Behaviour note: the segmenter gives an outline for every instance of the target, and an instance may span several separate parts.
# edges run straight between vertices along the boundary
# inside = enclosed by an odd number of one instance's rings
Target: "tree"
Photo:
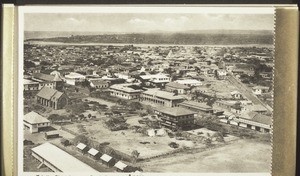
[[[89,144],[89,139],[84,135],[80,135],[76,136],[73,140],[73,142],[74,144],[83,143],[87,145]]]
[[[24,63],[24,67],[27,68],[35,67],[35,64],[31,61],[26,61],[25,59]]]
[[[137,110],[139,110],[143,108],[142,104],[139,102],[133,101],[135,102],[131,102],[129,105],[130,109]]]

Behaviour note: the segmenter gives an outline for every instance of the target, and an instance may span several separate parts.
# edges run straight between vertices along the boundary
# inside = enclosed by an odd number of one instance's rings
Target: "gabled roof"
[[[165,85],[167,86],[178,89],[189,89],[189,87],[179,83],[175,82],[170,82]]]
[[[41,97],[45,99],[49,100],[53,98],[57,99],[61,97],[63,94],[64,93],[60,92],[57,90],[44,86],[38,93],[36,96]]]
[[[31,112],[25,115],[24,116],[23,120],[31,124],[47,123],[51,122],[48,119],[33,111],[31,111]]]
[[[112,157],[106,154],[104,154],[99,158],[102,160],[106,162],[109,162],[112,158]]]
[[[250,120],[264,124],[268,125],[272,125],[272,117],[270,116],[268,116],[261,114],[253,112],[249,112],[251,113],[248,113],[249,118],[250,117],[249,121]]]
[[[50,143],[47,142],[31,149],[33,153],[35,153],[45,160],[58,169],[62,172],[71,173],[94,173],[99,172],[94,169],[86,164],[82,162],[73,156],[64,151]]]
[[[63,81],[58,77],[54,77],[56,76],[40,73],[33,73],[33,75],[32,75],[34,78],[50,82],[55,81]]]
[[[179,107],[173,107],[171,108],[167,107],[167,108],[165,107],[163,108],[161,108],[155,109],[159,112],[173,116],[179,116],[188,115],[197,114],[196,112],[189,110],[185,108]]]

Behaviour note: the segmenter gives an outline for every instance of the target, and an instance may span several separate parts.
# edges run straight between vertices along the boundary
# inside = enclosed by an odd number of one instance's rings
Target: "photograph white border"
[[[91,176],[118,175],[146,176],[158,175],[161,176],[166,175],[183,176],[194,176],[198,175],[205,176],[237,176],[241,175],[246,176],[271,176],[271,165],[270,168],[270,173],[198,173],[149,173],[145,172],[139,173],[118,173],[120,172],[109,173],[105,172],[101,173],[74,173],[40,172],[23,172],[23,138],[24,140],[23,131],[23,83],[24,39],[24,14],[27,13],[162,13],[180,13],[184,14],[199,13],[214,13],[218,10],[218,13],[235,14],[273,14],[275,17],[275,7],[266,5],[267,6],[256,5],[250,6],[230,5],[232,6],[216,5],[145,5],[96,5],[92,6],[88,5],[62,5],[58,6],[24,6],[18,7],[18,69],[18,100],[17,125],[18,129],[16,130],[18,139],[17,140],[17,172],[18,176],[82,176],[87,175]]]

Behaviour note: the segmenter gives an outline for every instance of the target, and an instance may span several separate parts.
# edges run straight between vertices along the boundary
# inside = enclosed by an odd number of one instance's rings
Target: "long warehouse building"
[[[92,173],[99,172],[66,152],[57,147],[50,143],[45,143],[31,149],[32,151],[32,155],[38,160],[53,171],[57,172],[75,173],[78,172]]]

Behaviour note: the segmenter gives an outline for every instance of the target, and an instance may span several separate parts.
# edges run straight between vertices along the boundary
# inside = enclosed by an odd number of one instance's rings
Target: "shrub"
[[[73,140],[73,142],[75,145],[79,143],[83,143],[87,145],[89,144],[89,139],[84,135],[80,135],[76,136]]]
[[[174,142],[170,142],[168,145],[172,148],[178,148],[179,146],[180,145]]]

